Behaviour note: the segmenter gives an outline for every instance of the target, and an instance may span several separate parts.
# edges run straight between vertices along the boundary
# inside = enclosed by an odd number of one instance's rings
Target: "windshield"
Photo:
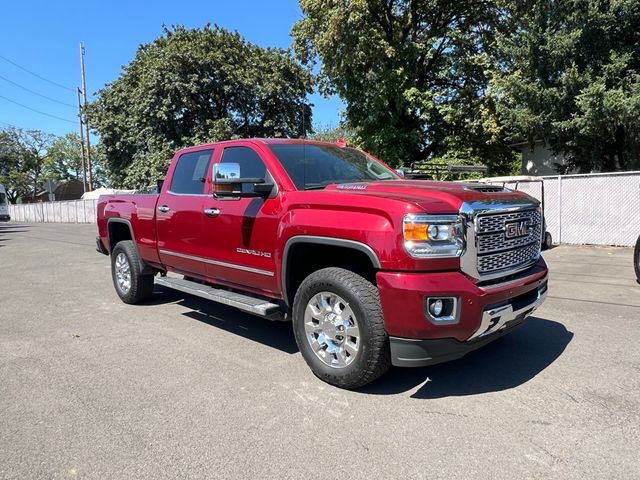
[[[306,144],[272,144],[268,146],[279,160],[298,189],[310,190],[323,188],[329,184],[357,182],[369,182],[379,180],[389,180],[400,178],[376,160],[355,149],[328,145]]]

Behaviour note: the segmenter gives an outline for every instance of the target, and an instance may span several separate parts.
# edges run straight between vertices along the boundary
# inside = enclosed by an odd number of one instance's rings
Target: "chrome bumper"
[[[517,320],[521,321],[532,313],[542,304],[546,297],[547,293],[547,284],[546,282],[537,289],[537,295],[531,300],[523,304],[517,304],[514,308],[514,304],[508,304],[493,308],[488,309],[483,312],[482,320],[480,326],[467,340],[467,342],[472,341],[497,332],[507,327],[507,323]]]

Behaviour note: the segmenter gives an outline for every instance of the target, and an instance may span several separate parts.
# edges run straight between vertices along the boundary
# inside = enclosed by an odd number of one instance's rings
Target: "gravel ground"
[[[301,358],[288,325],[251,317],[234,310],[157,287],[151,303],[132,307],[119,302],[111,283],[108,258],[94,251],[95,225],[0,224],[0,478],[23,479],[73,478],[115,479],[158,478],[339,478],[512,479],[531,478],[584,479],[596,478],[639,479],[640,471],[640,287],[633,278],[632,249],[561,246],[544,253],[551,270],[549,298],[523,328],[453,363],[418,369],[397,369],[360,391],[348,392],[327,385],[314,378]]]

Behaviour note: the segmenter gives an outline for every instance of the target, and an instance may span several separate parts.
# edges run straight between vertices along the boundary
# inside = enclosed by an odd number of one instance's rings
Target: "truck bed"
[[[104,239],[108,238],[107,231],[107,225],[110,220],[115,219],[130,224],[133,237],[136,242],[141,255],[146,261],[160,263],[157,248],[157,237],[155,217],[158,194],[120,194],[100,196],[97,211],[98,228],[100,237]],[[109,245],[105,245],[106,249],[110,249]]]

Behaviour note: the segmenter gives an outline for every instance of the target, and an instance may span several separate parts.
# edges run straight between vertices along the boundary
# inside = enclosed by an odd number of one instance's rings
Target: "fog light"
[[[437,299],[437,300],[431,302],[431,304],[429,307],[431,313],[434,317],[438,317],[441,315],[443,308],[443,303],[441,299]]]
[[[459,310],[458,306],[459,302],[457,297],[426,297],[425,314],[432,323],[437,324],[446,324],[457,323],[459,319]]]

